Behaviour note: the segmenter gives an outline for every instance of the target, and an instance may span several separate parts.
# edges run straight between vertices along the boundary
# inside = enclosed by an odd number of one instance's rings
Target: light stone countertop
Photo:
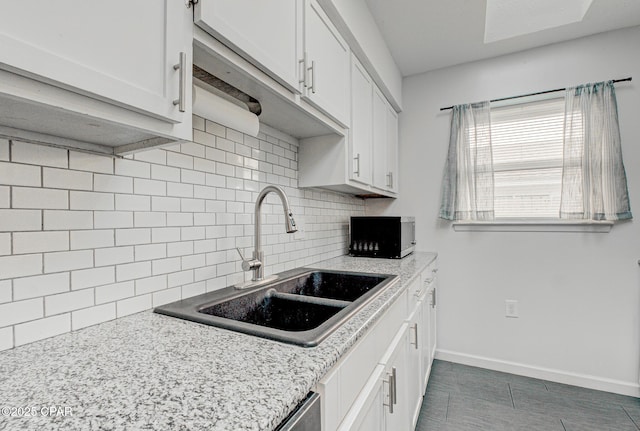
[[[401,260],[339,257],[310,266],[314,268],[393,274],[399,275],[399,283],[394,283],[316,347],[306,348],[281,343],[149,312],[141,313],[37,342],[0,353],[0,430],[109,430],[216,431],[273,430],[409,284],[437,255],[433,253],[414,253]],[[30,416],[6,417],[7,408],[24,407]]]

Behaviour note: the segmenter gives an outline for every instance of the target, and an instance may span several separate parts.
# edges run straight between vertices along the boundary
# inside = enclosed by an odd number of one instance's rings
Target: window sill
[[[473,231],[486,232],[584,232],[607,233],[610,231],[614,223],[611,221],[604,221],[600,222],[594,221],[532,221],[503,221],[481,222],[454,222],[452,226],[455,232],[469,232]]]

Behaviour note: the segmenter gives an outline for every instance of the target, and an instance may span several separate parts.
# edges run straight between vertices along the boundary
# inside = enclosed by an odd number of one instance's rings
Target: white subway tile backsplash
[[[74,170],[87,171],[99,173],[113,174],[114,170],[114,163],[113,158],[105,156],[90,154],[82,152],[70,151],[69,154],[69,168]]]
[[[152,295],[152,301],[153,307],[155,307],[181,299],[181,287],[176,287],[160,291],[154,292]]]
[[[134,159],[139,161],[143,161],[155,164],[162,164],[162,165],[166,164],[166,151],[162,149],[150,149],[152,150],[147,150],[139,152],[134,154]]]
[[[10,302],[11,303],[0,304],[0,327],[9,326],[43,317],[43,303],[42,298],[33,299]]]
[[[153,180],[136,178],[134,181],[134,193],[137,195],[145,195],[166,196],[167,192],[167,187],[166,182],[157,180]]]
[[[29,254],[27,255],[17,255],[0,257],[0,279],[7,279],[24,276],[42,274],[43,269],[42,254]]]
[[[0,138],[0,160],[3,161],[9,161],[10,159],[9,154],[10,156],[9,149],[9,140]]]
[[[134,213],[127,211],[96,211],[94,214],[94,225],[96,229],[121,228],[129,228],[134,226]]]
[[[56,210],[45,210],[43,226],[44,230],[65,230],[92,229],[94,226],[94,213],[90,211],[78,211]]]
[[[41,186],[41,168],[37,166],[25,165],[12,163],[0,162],[0,184],[8,185],[29,186]]]
[[[113,175],[106,175],[94,174],[94,191],[120,193],[133,193],[133,178]]]
[[[152,261],[152,274],[155,275],[166,274],[182,270],[180,257],[172,257],[164,259],[159,259]]]
[[[93,250],[81,250],[77,251],[60,252],[50,253],[44,253],[44,269],[46,273],[65,271],[88,268],[93,266]]]
[[[48,166],[64,168],[68,168],[68,154],[67,150],[60,149],[47,146],[32,144],[13,140],[11,147],[11,160],[13,162],[44,166]]]
[[[139,245],[134,247],[134,255],[136,261],[142,261],[149,260],[167,258],[166,243],[158,243],[160,244]]]
[[[45,315],[48,316],[64,313],[93,306],[95,293],[93,288],[89,288],[45,297]]]
[[[69,209],[69,192],[65,190],[36,188],[20,187],[13,187],[12,192],[12,208],[27,208],[50,209]]]
[[[142,262],[132,263],[128,264],[116,265],[116,280],[119,282],[137,279],[151,276],[151,261],[144,261]]]
[[[84,289],[90,287],[94,287],[116,282],[115,281],[115,267],[110,266],[108,267],[94,268],[83,270],[73,271],[71,274],[71,288],[74,290]]]
[[[168,257],[183,256],[189,254],[193,254],[193,241],[185,241],[172,243],[167,244],[167,253]]]
[[[152,199],[152,211],[156,212],[157,211],[165,211],[163,212],[172,211],[180,211],[181,203],[180,198],[173,197],[153,196]]]
[[[10,349],[14,347],[13,336],[13,327],[7,327],[5,328],[0,328],[0,351]]]
[[[95,287],[95,300],[96,304],[99,304],[116,301],[117,300],[134,296],[135,292],[134,286],[134,281],[128,281]]]
[[[131,246],[118,247],[95,249],[95,267],[134,262],[134,248]]]
[[[167,152],[167,165],[176,167],[189,169],[193,169],[193,157],[189,155],[186,155],[175,152]]]
[[[194,196],[194,185],[190,184],[175,183],[169,182],[167,185],[167,196],[182,197],[190,198]]]
[[[166,214],[166,226],[193,226],[193,213],[171,212]]]
[[[0,209],[0,231],[8,232],[15,231],[28,231],[41,230],[42,226],[41,210],[35,210],[5,209]]]
[[[180,148],[180,152],[183,154],[187,154],[199,158],[205,158],[205,148],[204,144],[211,146],[215,146],[215,141],[212,143],[209,135],[196,131],[194,134],[194,142],[189,142],[181,143]],[[203,142],[196,138],[203,138]]]
[[[44,338],[60,331],[65,332],[148,309],[152,306],[224,287],[246,279],[234,247],[241,247],[248,256],[252,251],[254,202],[260,189],[268,183],[284,185],[294,212],[305,229],[305,238],[283,233],[280,201],[274,196],[268,197],[263,209],[264,249],[267,255],[265,272],[269,274],[342,254],[346,251],[348,216],[363,213],[363,201],[330,192],[297,189],[297,140],[266,128],[256,139],[195,116],[194,122],[195,143],[183,143],[143,152],[121,159],[63,150],[47,151],[31,144],[23,145],[12,161],[8,143],[0,138],[0,212],[0,245],[0,306],[15,304],[9,314],[0,308],[0,316],[15,316],[0,331],[0,351],[16,344]],[[51,331],[43,330],[40,322],[53,322]],[[13,333],[20,325],[22,333],[14,344]],[[27,311],[17,319],[15,310]],[[39,160],[46,152],[51,159]]]
[[[70,210],[100,210],[111,211],[115,209],[114,199],[114,195],[110,193],[86,192],[80,191],[70,191]]]
[[[188,255],[182,256],[182,270],[186,270],[191,269],[203,267],[206,265],[206,254],[194,254],[192,255]],[[212,268],[212,272],[216,272],[213,270]]]
[[[46,296],[66,292],[70,290],[70,276],[68,272],[52,274],[22,278],[18,278],[13,281],[13,300],[20,300]]]
[[[161,227],[157,228],[152,228],[152,243],[164,243],[169,242],[180,241],[181,237],[181,229],[178,227]]]
[[[0,281],[0,304],[13,301],[12,300],[12,280],[2,280],[4,281]]]
[[[181,293],[181,297],[182,299],[191,297],[202,294],[206,292],[206,282],[202,281],[200,282],[194,283],[182,286]]]
[[[115,174],[124,176],[146,178],[150,178],[150,166],[148,163],[135,160],[125,159],[115,159]]]
[[[205,131],[210,134],[216,135],[216,136],[224,138],[226,135],[226,128],[223,126],[217,123],[207,120],[205,120]]]
[[[64,314],[62,315],[54,316],[30,322],[18,325],[15,326],[15,345],[18,346],[30,343],[39,340],[68,332],[70,331],[71,327],[69,314]]]
[[[147,228],[141,228],[137,229],[116,229],[116,246],[129,245],[144,244],[151,243],[151,229]]]
[[[135,280],[135,289],[136,295],[141,295],[166,289],[167,287],[167,275],[159,275],[157,276]]]
[[[71,248],[72,250],[87,249],[91,249],[114,246],[114,231],[110,229],[103,230],[78,230],[70,231]]]
[[[151,211],[151,196],[142,196],[122,194],[115,194],[115,209],[119,211]]]
[[[72,312],[71,318],[72,322],[72,330],[77,330],[86,327],[112,320],[116,318],[116,303],[109,303],[102,305],[88,308]]]
[[[153,164],[155,165],[151,165],[151,178],[155,180],[159,180],[176,182],[180,182],[180,168]]]
[[[11,250],[12,246],[11,233],[0,233],[0,256],[3,256],[12,254]]]
[[[186,270],[170,274],[167,277],[167,282],[169,288],[174,287],[192,283],[194,282],[194,270]]]
[[[162,212],[135,212],[134,221],[134,227],[163,227],[167,225],[166,214]]]
[[[195,184],[206,185],[206,177],[205,173],[188,169],[181,169],[181,179],[182,183]]]
[[[11,198],[10,200],[11,195],[11,191],[10,187],[6,186],[0,186],[0,208],[9,208],[10,206]]]
[[[139,312],[150,309],[152,306],[152,297],[149,293],[145,295],[143,295],[117,301],[116,306],[117,316],[118,318],[122,317]]]
[[[69,170],[44,167],[43,170],[43,177],[42,186],[50,188],[55,188],[73,190],[91,190],[93,186],[93,174],[88,172],[75,171]]]

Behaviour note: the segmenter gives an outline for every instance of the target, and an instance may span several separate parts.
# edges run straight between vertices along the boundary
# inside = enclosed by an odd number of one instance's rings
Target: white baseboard
[[[637,383],[602,378],[583,374],[573,373],[507,361],[450,351],[437,349],[435,359],[488,369],[556,382],[635,397],[640,397],[640,385]]]

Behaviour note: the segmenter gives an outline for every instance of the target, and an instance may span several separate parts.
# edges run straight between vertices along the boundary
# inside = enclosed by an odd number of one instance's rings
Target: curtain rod
[[[531,93],[515,96],[506,97],[502,98],[494,99],[490,100],[490,102],[497,102],[507,100],[520,98],[539,95],[556,92],[563,91],[567,88],[557,88],[559,89],[548,90],[539,92]],[[613,83],[628,81],[632,81],[632,77],[627,77],[629,78],[617,79],[613,80]],[[445,107],[439,110],[442,111],[453,109],[454,106]]]

